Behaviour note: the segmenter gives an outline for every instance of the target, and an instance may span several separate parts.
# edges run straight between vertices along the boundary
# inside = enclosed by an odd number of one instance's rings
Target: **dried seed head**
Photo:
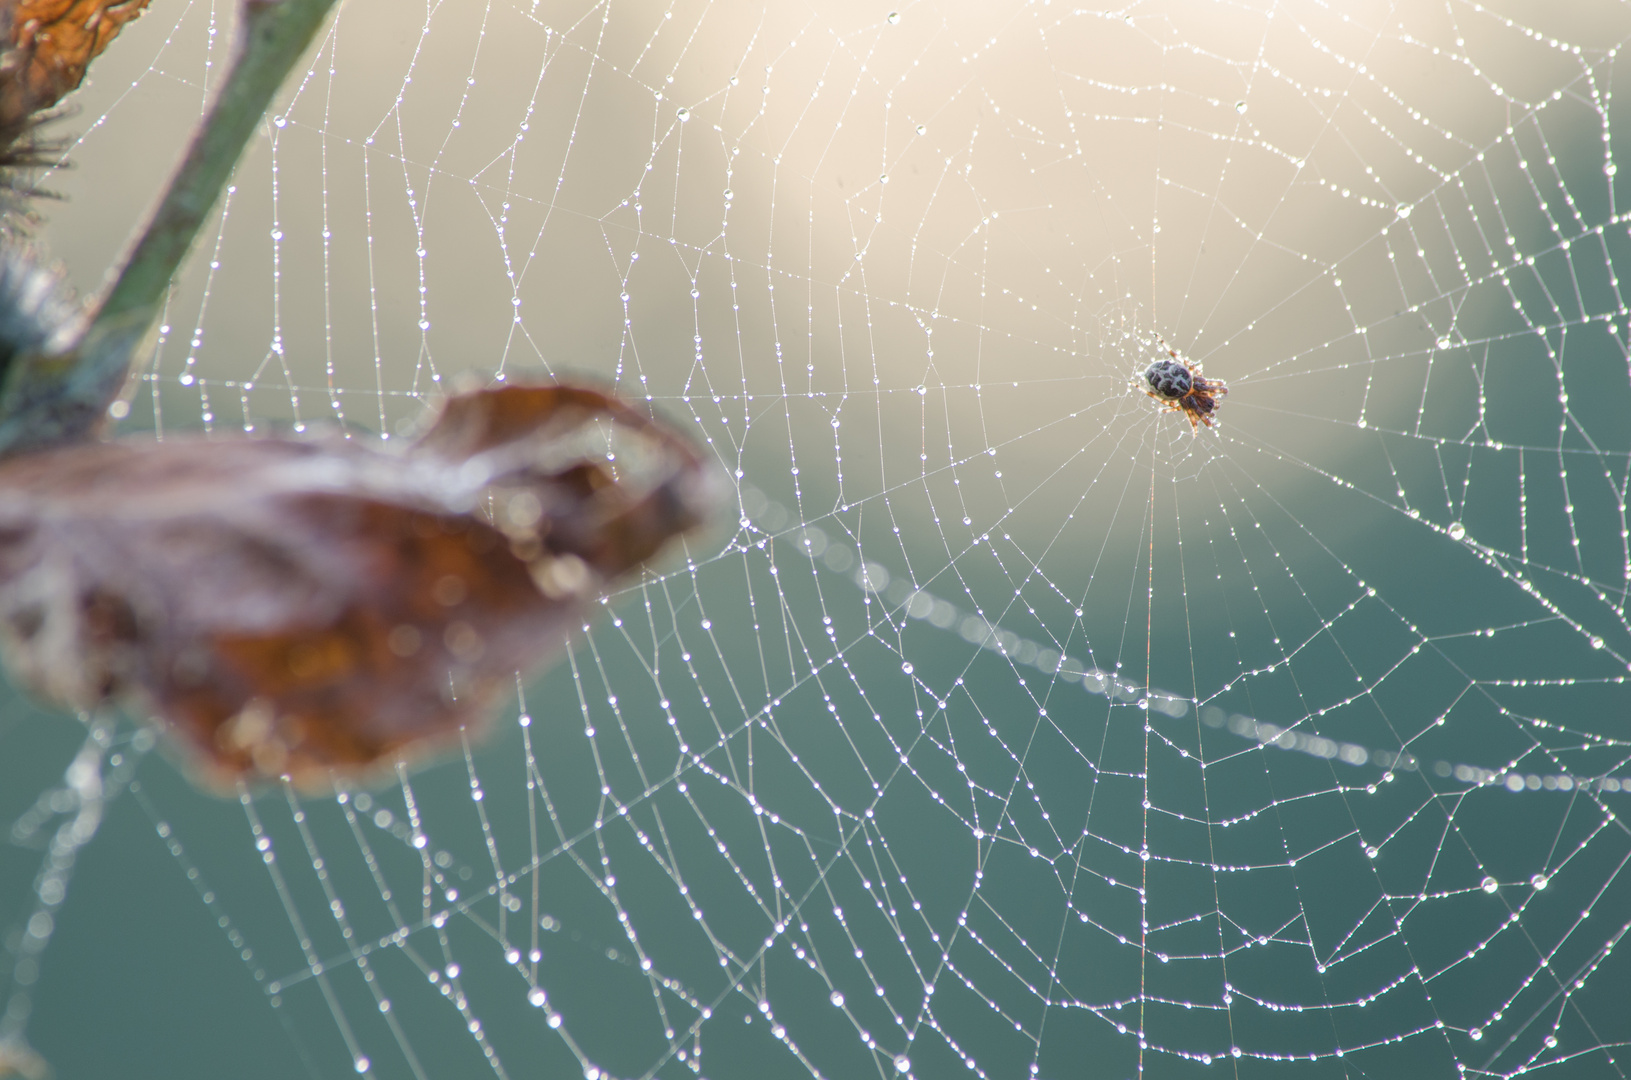
[[[29,117],[51,108],[81,84],[89,64],[108,46],[124,25],[140,15],[151,0],[0,0],[0,38],[6,46],[0,57],[0,130],[23,124]]]
[[[89,65],[108,46],[124,25],[139,16],[151,0],[0,0],[0,171],[4,174],[0,184],[18,194],[37,194],[30,183],[17,178],[16,172],[52,166],[59,145],[38,139],[38,126],[54,118],[53,108],[82,82]]]

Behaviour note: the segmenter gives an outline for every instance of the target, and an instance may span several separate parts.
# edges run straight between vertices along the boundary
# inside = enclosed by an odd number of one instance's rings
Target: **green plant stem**
[[[239,46],[233,66],[149,223],[75,346],[62,354],[27,357],[14,365],[0,394],[0,457],[82,440],[102,425],[108,406],[122,389],[134,356],[159,314],[172,281],[202,225],[229,180],[244,149],[289,71],[306,51],[336,0],[243,0]]]

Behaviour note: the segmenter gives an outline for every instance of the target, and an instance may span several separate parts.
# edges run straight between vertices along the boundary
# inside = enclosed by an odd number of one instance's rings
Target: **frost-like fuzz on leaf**
[[[0,242],[0,376],[17,357],[31,353],[56,351],[65,348],[76,323],[78,304],[59,267],[45,262],[37,248],[27,243]]]

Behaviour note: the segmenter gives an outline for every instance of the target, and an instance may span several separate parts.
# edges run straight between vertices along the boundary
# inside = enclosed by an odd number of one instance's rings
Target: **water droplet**
[[[840,992],[835,990],[830,995],[829,999],[834,1007],[842,1007],[844,1003],[845,999],[844,995]]]
[[[1469,1030],[1468,1034],[1471,1039],[1475,1041],[1481,1040],[1483,1036],[1483,1032],[1481,1028],[1473,1028]]]
[[[1447,529],[1448,535],[1453,539],[1458,541],[1463,539],[1466,535],[1466,531],[1463,524],[1458,521],[1450,524]]]
[[[894,1065],[897,1071],[903,1073],[909,1072],[911,1068],[911,1063],[909,1059],[906,1055],[899,1055],[894,1060]]]
[[[1481,889],[1488,894],[1492,894],[1498,891],[1499,884],[1493,877],[1485,876],[1481,883]]]
[[[677,111],[677,117],[682,123],[688,121],[691,115],[689,108],[681,107]]]
[[[1248,106],[1244,100],[1235,102],[1235,109],[1238,113],[1242,114],[1247,111]]]
[[[1535,874],[1530,880],[1531,885],[1537,890],[1544,890],[1550,882],[1545,874]]]
[[[1402,204],[1396,207],[1396,214],[1401,219],[1405,219],[1409,217],[1412,211],[1410,206]]]
[[[922,124],[917,124],[915,130],[919,136],[926,134],[926,125]]]
[[[905,662],[901,666],[903,672],[909,675],[913,673],[914,669],[913,663]]]
[[[899,23],[901,16],[898,11],[890,11],[886,17],[887,22],[892,25]]]

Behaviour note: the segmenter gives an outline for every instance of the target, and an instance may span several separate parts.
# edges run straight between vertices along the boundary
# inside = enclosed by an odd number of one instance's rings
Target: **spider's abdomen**
[[[1163,400],[1174,401],[1181,399],[1190,394],[1194,388],[1194,379],[1188,368],[1182,362],[1172,359],[1164,359],[1152,363],[1145,372],[1145,377],[1153,395]]]

